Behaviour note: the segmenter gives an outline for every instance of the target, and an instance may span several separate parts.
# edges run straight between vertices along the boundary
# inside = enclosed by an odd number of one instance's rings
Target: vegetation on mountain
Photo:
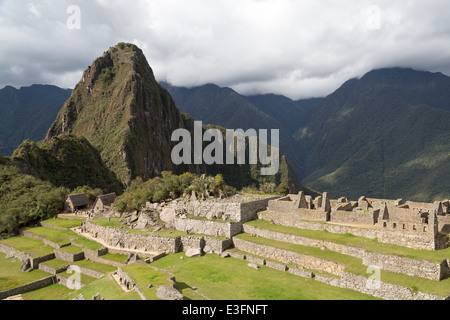
[[[345,196],[354,200],[363,195],[372,197],[396,199],[401,198],[411,200],[429,202],[449,198],[450,180],[443,178],[450,175],[450,131],[448,125],[450,121],[450,78],[443,75],[404,69],[395,68],[372,71],[360,79],[354,79],[349,81],[313,109],[307,125],[299,129],[296,136],[301,146],[299,151],[303,154],[305,171],[303,182],[314,189],[328,191],[332,197]]]
[[[55,188],[51,183],[40,180],[32,176],[21,173],[18,168],[10,165],[6,165],[4,161],[0,161],[0,236],[9,234],[16,231],[21,227],[25,226],[31,223],[47,219],[53,217],[62,210],[66,195],[68,194],[69,190],[63,187]]]
[[[13,154],[12,158],[12,162],[24,172],[51,183],[55,186],[62,186],[72,190],[78,187],[87,186],[94,189],[98,188],[106,192],[112,192],[121,193],[123,188],[122,184],[118,180],[113,172],[106,167],[98,152],[85,138],[74,136],[66,135],[38,142],[25,141]]]

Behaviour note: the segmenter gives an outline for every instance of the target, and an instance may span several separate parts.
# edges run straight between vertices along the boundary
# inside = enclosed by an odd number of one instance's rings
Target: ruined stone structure
[[[301,192],[297,195],[289,195],[285,197],[269,201],[267,211],[262,218],[284,226],[300,227],[306,221],[328,222],[332,224],[345,225],[361,229],[357,234],[353,231],[349,233],[370,238],[377,238],[379,242],[394,244],[415,249],[434,250],[442,249],[450,246],[448,239],[444,239],[441,235],[450,233],[450,217],[449,200],[431,204],[414,202],[405,202],[401,199],[396,200],[374,199],[369,199],[362,197],[357,201],[348,201],[345,197],[337,200],[330,200],[327,193],[314,199]]]

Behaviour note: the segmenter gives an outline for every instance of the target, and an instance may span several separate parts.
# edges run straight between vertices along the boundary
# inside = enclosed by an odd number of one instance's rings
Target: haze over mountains
[[[382,69],[369,72],[360,79],[351,79],[326,98],[295,101],[280,95],[264,95],[245,97],[230,89],[211,84],[192,88],[175,87],[161,82],[168,94],[155,82],[146,89],[139,77],[130,78],[129,84],[141,83],[140,100],[135,101],[108,99],[103,92],[116,98],[128,96],[120,94],[128,87],[114,85],[119,76],[109,58],[103,57],[104,65],[96,70],[88,70],[83,77],[84,81],[67,102],[48,134],[48,138],[67,131],[83,135],[105,154],[114,154],[112,158],[103,157],[106,163],[110,162],[121,169],[116,173],[121,181],[128,174],[127,170],[160,172],[162,167],[152,165],[170,155],[168,144],[163,148],[156,142],[167,140],[170,132],[164,129],[165,125],[151,120],[156,112],[173,124],[167,127],[185,126],[190,117],[176,116],[176,109],[189,114],[193,119],[231,129],[280,129],[280,148],[304,185],[322,192],[327,191],[333,197],[345,196],[353,200],[361,195],[383,198],[403,198],[419,201],[428,201],[449,198],[450,177],[450,78],[442,74],[396,68]],[[124,153],[117,152],[117,146],[125,144],[107,142],[111,135],[102,135],[105,129],[115,125],[109,122],[115,117],[105,117],[110,110],[120,110],[117,104],[130,105],[131,110],[138,106],[143,106],[142,113],[130,118],[130,128],[145,128],[146,134],[135,140],[132,150],[125,158],[149,159],[148,163],[135,162],[135,166],[118,165],[124,158]],[[0,112],[8,116],[3,121],[11,122],[16,112],[5,113],[15,109],[0,93]],[[96,95],[95,112],[82,111],[77,107]],[[3,150],[13,150],[17,140],[7,140],[0,134]],[[132,154],[141,152],[145,146],[153,146],[148,154]],[[31,130],[24,138],[40,140]],[[101,77],[102,88],[95,87],[95,77]],[[21,118],[27,118],[27,114],[20,113]],[[53,111],[52,122],[58,111]],[[41,115],[50,118],[50,112]],[[105,151],[104,144],[112,150]],[[133,137],[132,133],[123,136]],[[49,97],[44,91],[42,96]]]

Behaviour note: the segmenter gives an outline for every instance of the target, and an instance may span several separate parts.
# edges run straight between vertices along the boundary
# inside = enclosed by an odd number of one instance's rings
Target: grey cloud
[[[3,45],[0,51],[0,87],[7,85],[22,86],[34,83],[47,83],[71,88],[79,81],[82,71],[105,50],[120,41],[133,42],[143,49],[158,79],[171,82],[176,85],[189,86],[212,82],[232,88],[242,93],[280,93],[295,99],[329,94],[347,79],[360,76],[375,68],[399,66],[446,73],[450,72],[450,16],[447,0],[395,2],[384,0],[352,1],[238,0],[153,0],[149,1],[95,0],[47,0],[26,2],[10,0],[0,2],[0,40]],[[81,30],[69,30],[66,25],[68,5],[77,4],[81,11]]]

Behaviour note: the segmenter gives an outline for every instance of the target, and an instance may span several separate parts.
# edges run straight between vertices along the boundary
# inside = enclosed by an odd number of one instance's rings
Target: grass
[[[296,235],[312,239],[328,241],[355,247],[362,248],[369,252],[401,256],[414,259],[425,260],[435,263],[440,263],[445,259],[450,259],[450,247],[443,250],[438,250],[434,251],[428,250],[418,250],[390,244],[381,243],[377,241],[362,237],[355,236],[350,234],[336,234],[325,231],[319,231],[300,229],[293,227],[288,227],[272,224],[268,221],[264,220],[256,220],[246,223],[248,225],[260,228],[283,233]]]
[[[65,244],[69,243],[74,240],[78,239],[79,237],[76,233],[70,230],[60,230],[51,228],[43,227],[39,227],[35,228],[29,229],[27,231],[36,235],[45,237],[48,240],[55,243],[60,244]]]
[[[82,252],[83,252],[83,248],[82,248],[75,246],[71,245],[69,246],[63,247],[57,250],[73,254],[78,254]]]
[[[82,261],[78,261],[71,263],[71,265],[75,265],[81,267],[86,268],[100,272],[105,273],[110,273],[117,270],[117,268],[113,266],[108,265],[89,260],[80,260]]]
[[[106,254],[101,256],[101,258],[112,261],[121,263],[125,263],[128,257],[129,256],[122,254],[108,253]]]
[[[83,247],[84,248],[92,250],[98,250],[103,248],[104,246],[94,241],[84,238],[80,238],[72,242]]]
[[[68,266],[72,263],[69,262],[57,259],[53,259],[40,263],[51,268],[58,269]]]
[[[156,293],[157,286],[165,285],[168,286],[172,286],[172,282],[168,279],[172,276],[162,271],[156,270],[151,267],[143,261],[137,261],[136,263],[122,267],[122,270],[130,276],[137,285],[143,292],[147,299],[152,300],[158,300]],[[151,288],[147,288],[151,284],[155,285]]]
[[[2,243],[23,252],[30,254],[34,258],[44,256],[49,254],[53,252],[54,248],[44,245],[41,241],[29,238],[23,237],[15,237],[4,240],[0,241]]]
[[[26,300],[30,301],[37,300],[44,300],[49,301],[58,300],[65,296],[69,294],[74,291],[65,286],[58,284],[54,284],[28,293],[22,294],[23,299]]]
[[[50,274],[39,270],[34,270],[30,272],[22,272],[21,267],[22,263],[17,260],[13,262],[13,259],[7,259],[3,253],[0,253],[0,292],[9,290],[50,276]]]
[[[273,247],[292,251],[313,256],[324,259],[344,264],[345,266],[345,271],[353,273],[362,276],[368,277],[371,275],[367,273],[368,267],[363,265],[361,259],[356,258],[328,250],[320,250],[322,249],[281,242],[259,237],[253,237],[248,234],[239,234],[237,238]],[[390,283],[410,288],[416,287],[419,291],[433,294],[444,297],[450,296],[450,277],[446,279],[439,281],[430,280],[422,278],[409,276],[384,270],[381,270],[381,280],[384,282]]]
[[[140,296],[134,291],[126,293],[121,289],[117,282],[113,279],[111,275],[108,275],[98,280],[94,281],[88,285],[84,287],[79,290],[73,292],[66,296],[61,299],[66,300],[70,300],[81,294],[82,294],[86,300],[92,300],[95,295],[99,293],[101,297],[107,300],[141,300]]]
[[[54,226],[66,228],[68,229],[76,227],[79,227],[84,220],[82,219],[76,219],[72,220],[66,219],[53,218],[55,219],[51,219],[43,221],[42,222],[50,224]]]
[[[369,300],[376,298],[355,291],[334,287],[309,279],[302,278],[289,273],[276,270],[263,266],[258,271],[247,266],[248,262],[232,258],[225,259],[213,254],[200,257],[179,259],[185,254],[179,253],[168,255],[152,263],[155,267],[166,270],[174,274],[181,288],[197,287],[197,291],[214,300]]]

